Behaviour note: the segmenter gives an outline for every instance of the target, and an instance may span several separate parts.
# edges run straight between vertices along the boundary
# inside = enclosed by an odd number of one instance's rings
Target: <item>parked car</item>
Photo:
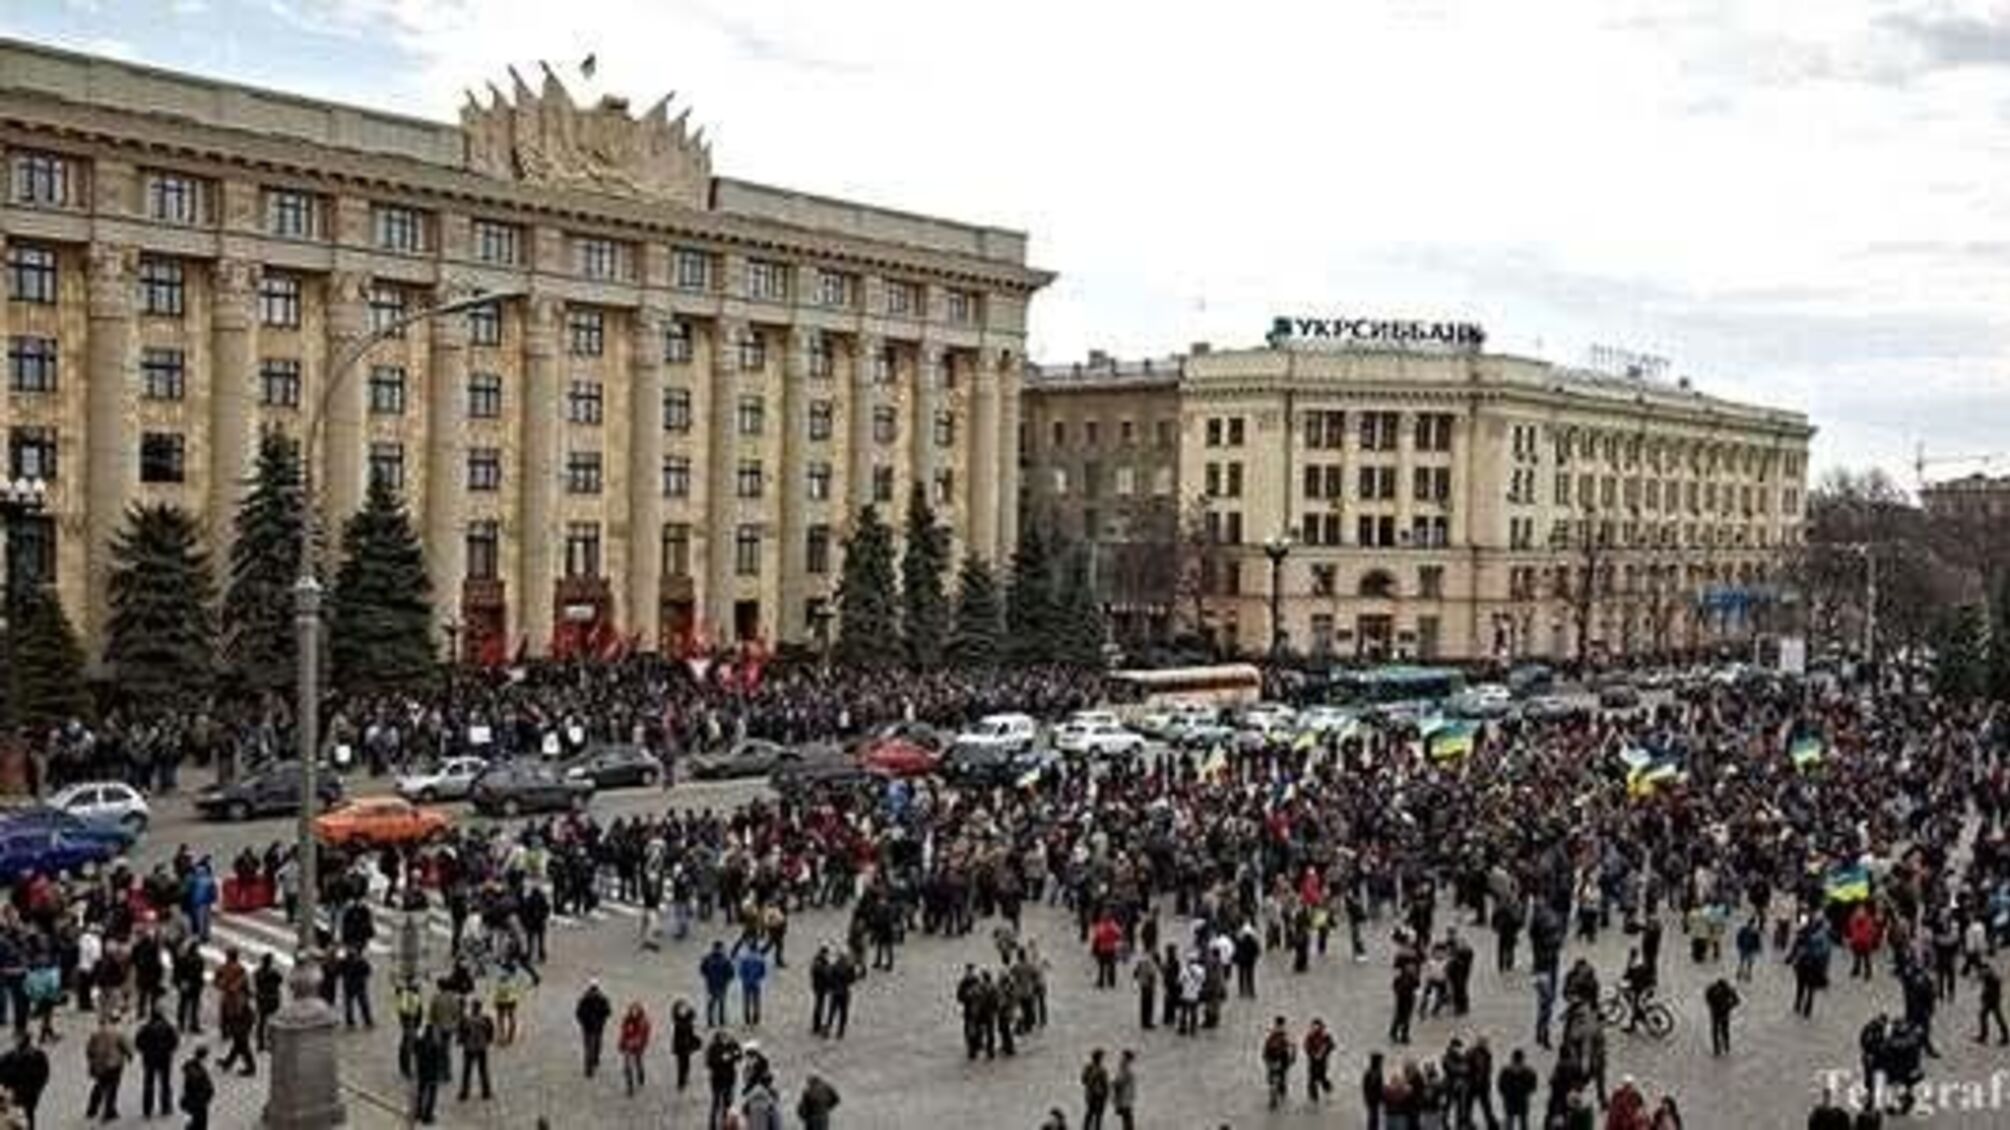
[[[331,845],[387,846],[420,843],[446,831],[451,822],[446,813],[438,808],[417,806],[400,796],[375,796],[351,800],[316,818],[313,831],[321,842]]]
[[[1506,685],[1514,696],[1522,698],[1551,694],[1555,683],[1555,674],[1552,668],[1542,664],[1523,664],[1513,668],[1508,672]]]
[[[85,867],[104,863],[117,855],[119,850],[109,839],[80,834],[76,831],[34,822],[23,824],[9,821],[0,825],[0,883],[12,883],[31,873],[49,875],[79,871]]]
[[[940,768],[944,755],[913,742],[902,739],[890,739],[873,744],[858,756],[858,763],[865,769],[880,776],[906,778],[926,776],[934,773]]]
[[[438,801],[467,799],[476,777],[490,764],[486,759],[472,756],[449,757],[430,769],[400,776],[395,785],[398,794],[406,799],[429,803]]]
[[[54,793],[47,802],[49,807],[61,810],[86,821],[116,824],[129,828],[136,834],[146,828],[150,820],[150,811],[147,801],[136,789],[121,781],[77,783]]]
[[[1639,692],[1630,682],[1615,679],[1601,684],[1598,690],[1598,703],[1601,709],[1612,710],[1628,710],[1638,707],[1641,701]]]
[[[998,714],[984,717],[957,735],[953,744],[963,746],[1001,748],[1015,751],[1032,747],[1037,738],[1038,728],[1034,719],[1024,714]]]
[[[788,755],[779,760],[769,776],[769,783],[776,791],[786,795],[792,795],[820,786],[845,787],[878,777],[859,760],[838,746],[816,745],[788,751]]]
[[[1244,708],[1238,716],[1238,726],[1243,729],[1267,733],[1291,728],[1295,723],[1295,712],[1290,707],[1277,703],[1257,703]]]
[[[1171,728],[1167,736],[1172,743],[1188,748],[1203,748],[1231,741],[1236,735],[1234,728],[1218,720],[1213,711],[1203,713],[1190,713],[1179,716]]]
[[[485,815],[514,816],[531,812],[574,811],[583,809],[595,789],[591,780],[565,777],[548,764],[538,761],[512,761],[492,765],[475,779],[470,795],[474,810]]]
[[[1481,684],[1456,694],[1449,705],[1449,711],[1456,716],[1469,719],[1493,719],[1508,715],[1514,698],[1508,688],[1500,684]]]
[[[599,788],[655,785],[663,775],[663,765],[653,754],[639,745],[600,745],[565,763],[562,767],[566,777],[590,779]]]
[[[692,755],[686,762],[694,779],[721,779],[765,776],[770,773],[789,756],[789,750],[780,744],[762,739],[744,739],[726,748]]]
[[[130,849],[139,837],[140,830],[133,825],[109,820],[90,820],[47,804],[36,804],[6,811],[0,818],[0,829],[24,829],[33,828],[64,832],[73,838],[100,841],[110,845],[116,854]]]
[[[296,814],[301,806],[302,768],[296,760],[274,764],[256,771],[227,786],[210,786],[197,794],[194,805],[204,818],[240,821],[257,816]],[[316,791],[321,806],[330,806],[342,797],[341,781],[331,768],[317,774]]]
[[[1328,705],[1314,705],[1302,711],[1299,716],[1299,725],[1305,730],[1322,735],[1335,730],[1343,730],[1356,720],[1356,712],[1346,708]]]
[[[1539,722],[1564,720],[1583,714],[1583,708],[1567,698],[1553,695],[1545,695],[1529,699],[1522,707],[1522,714],[1525,719]]]
[[[1145,738],[1125,727],[1113,718],[1087,720],[1072,720],[1055,729],[1053,747],[1062,754],[1104,757],[1117,756],[1124,757],[1136,755],[1144,749]]]
[[[946,755],[941,766],[941,773],[959,786],[977,788],[1015,785],[1031,773],[1044,770],[1059,763],[1062,755],[1053,750],[1039,748],[1017,751],[971,746],[956,746]]]

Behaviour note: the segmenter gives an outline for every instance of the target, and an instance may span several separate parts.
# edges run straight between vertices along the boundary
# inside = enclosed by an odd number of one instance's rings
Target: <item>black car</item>
[[[1630,710],[1640,706],[1641,698],[1639,692],[1630,682],[1614,680],[1602,684],[1598,691],[1598,702],[1601,709],[1610,710]]]
[[[1060,755],[1045,749],[1016,750],[959,743],[951,746],[942,763],[942,774],[956,785],[972,788],[985,788],[1016,784],[1032,772],[1060,762]]]
[[[721,779],[765,776],[790,756],[791,750],[777,743],[760,739],[744,739],[726,748],[693,755],[687,761],[691,776],[698,779]]]
[[[491,766],[475,779],[470,791],[472,806],[480,814],[512,816],[533,812],[572,811],[584,808],[595,787],[591,779],[566,777],[549,765],[534,761],[512,761]]]
[[[198,793],[193,802],[197,810],[204,818],[240,821],[262,816],[295,814],[301,809],[302,769],[297,760],[272,765],[242,777],[232,784],[211,786]],[[342,788],[339,778],[331,768],[323,768],[317,775],[316,792],[323,809],[342,798]]]
[[[820,786],[844,788],[875,778],[874,774],[849,753],[834,746],[813,746],[795,750],[787,750],[777,759],[769,775],[769,783],[779,794],[792,795]]]
[[[589,780],[597,788],[655,785],[663,777],[663,767],[655,756],[642,747],[633,745],[608,745],[597,747],[564,763],[561,768],[566,778]]]

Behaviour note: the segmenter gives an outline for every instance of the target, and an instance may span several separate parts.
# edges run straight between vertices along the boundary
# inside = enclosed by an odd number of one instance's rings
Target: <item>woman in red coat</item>
[[[651,1035],[650,1022],[640,1001],[630,1004],[622,1019],[618,1037],[618,1049],[622,1058],[626,1094],[631,1096],[645,1081],[644,1059]]]
[[[1855,909],[1846,923],[1845,938],[1853,959],[1851,976],[1869,979],[1872,975],[1872,956],[1882,942],[1883,925],[1868,903],[1861,903]]]

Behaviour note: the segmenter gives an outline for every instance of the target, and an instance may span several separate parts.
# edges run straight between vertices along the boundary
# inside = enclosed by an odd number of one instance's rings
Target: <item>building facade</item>
[[[1164,560],[1155,596],[1131,602],[1158,609],[1153,626],[1198,635],[1249,655],[1279,646],[1295,654],[1350,659],[1610,658],[1699,651],[1747,639],[1780,610],[1782,567],[1802,538],[1809,425],[1803,415],[1713,399],[1680,382],[1593,373],[1461,346],[1279,343],[1267,348],[1219,351],[1202,348],[1148,365],[1092,357],[1089,364],[1029,369],[1021,444],[1026,522],[1043,521],[1097,544],[1099,560]],[[1177,515],[1138,544],[1134,514]],[[1278,622],[1271,622],[1272,557],[1277,556]]]
[[[1028,303],[1052,276],[1025,265],[1025,236],[713,176],[710,149],[661,103],[638,117],[616,98],[578,106],[554,74],[466,108],[458,125],[411,119],[22,44],[0,42],[0,151],[8,176],[0,226],[6,256],[8,381],[0,407],[11,475],[50,482],[48,515],[24,528],[27,567],[53,582],[92,646],[101,637],[110,548],[130,503],[172,502],[201,518],[220,561],[262,431],[298,436],[323,405],[311,472],[328,528],[354,513],[373,477],[398,488],[423,539],[439,617],[475,658],[631,635],[644,646],[805,639],[833,593],[844,532],[861,506],[904,507],[911,483],[924,486],[964,552],[1002,560],[1016,541],[1016,458],[1000,437],[1014,435]],[[373,339],[424,308],[488,292],[500,300]]]
[[[1929,518],[1962,522],[1991,522],[2010,518],[2010,476],[1990,476],[1980,472],[1962,477],[1924,484],[1919,491],[1923,509]]]

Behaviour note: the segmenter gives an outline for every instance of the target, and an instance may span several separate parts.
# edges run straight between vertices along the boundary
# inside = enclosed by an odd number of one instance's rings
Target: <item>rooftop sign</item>
[[[1478,323],[1365,318],[1346,316],[1328,318],[1275,316],[1266,339],[1273,348],[1301,345],[1357,346],[1434,351],[1477,352],[1484,346],[1486,334]]]

